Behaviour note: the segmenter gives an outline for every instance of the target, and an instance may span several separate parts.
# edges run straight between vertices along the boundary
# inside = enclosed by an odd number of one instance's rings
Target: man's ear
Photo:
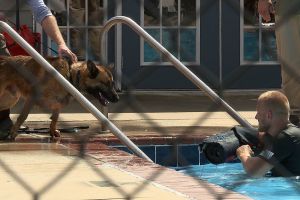
[[[89,78],[93,79],[97,77],[99,73],[99,70],[97,68],[95,63],[89,60],[87,62],[87,67],[89,74]]]
[[[272,119],[274,116],[274,114],[272,110],[268,110],[267,115],[268,119]]]

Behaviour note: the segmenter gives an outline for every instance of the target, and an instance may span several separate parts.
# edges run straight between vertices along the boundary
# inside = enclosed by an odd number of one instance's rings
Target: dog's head
[[[114,103],[118,101],[119,97],[116,91],[115,92],[114,82],[110,67],[106,67],[99,65],[97,65],[93,62],[89,60],[83,65],[87,65],[83,68],[85,69],[80,69],[81,73],[81,77],[80,86],[82,90],[83,90],[97,99],[98,99],[101,104],[105,106],[106,105],[110,102]]]

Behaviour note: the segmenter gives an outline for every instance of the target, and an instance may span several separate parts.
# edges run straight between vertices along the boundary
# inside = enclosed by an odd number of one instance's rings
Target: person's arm
[[[27,0],[28,5],[30,6],[37,22],[40,23],[43,29],[46,33],[58,46],[58,50],[59,56],[65,55],[69,56],[72,60],[73,62],[77,62],[77,58],[75,54],[71,52],[71,50],[67,47],[65,42],[58,27],[56,19],[52,14],[48,7],[45,5],[43,0]]]
[[[258,3],[258,11],[259,13],[266,22],[272,21],[271,20],[271,15],[270,15],[271,13],[274,14],[274,9],[272,3],[272,1],[270,0],[259,0]]]
[[[267,172],[273,168],[273,165],[272,165],[263,159],[259,157],[252,157],[253,153],[249,145],[241,145],[236,151],[236,153],[239,159],[240,159],[246,173],[251,176],[254,177],[260,177],[264,176]]]
[[[59,56],[66,55],[67,55],[71,58],[73,62],[77,62],[77,58],[75,54],[71,52],[71,50],[67,47],[65,42],[58,27],[55,17],[52,14],[51,16],[47,16],[42,20],[41,24],[43,28],[43,29],[50,38],[55,41],[55,42],[58,46],[58,50]]]

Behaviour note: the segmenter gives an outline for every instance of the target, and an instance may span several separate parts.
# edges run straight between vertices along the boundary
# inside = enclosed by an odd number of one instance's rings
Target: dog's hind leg
[[[60,111],[59,109],[56,109],[52,111],[51,121],[50,128],[50,135],[52,138],[55,137],[59,137],[61,136],[60,131],[56,129],[56,127]]]
[[[29,98],[25,101],[24,106],[16,121],[12,127],[10,133],[10,137],[13,141],[15,139],[18,133],[18,131],[20,127],[24,122],[27,118],[30,111],[33,105],[33,102],[31,98]]]

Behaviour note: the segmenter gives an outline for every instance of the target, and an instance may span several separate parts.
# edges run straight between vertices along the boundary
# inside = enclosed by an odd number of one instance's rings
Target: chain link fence
[[[56,17],[65,39],[71,48],[77,55],[79,60],[94,59],[100,62],[101,53],[98,34],[101,27],[109,17],[106,12],[108,1],[86,1],[82,0],[58,1],[47,1],[53,8],[63,6],[69,12],[53,11]],[[225,5],[231,7],[236,14],[242,16],[246,25],[251,25],[261,27],[260,23],[264,23],[257,11],[257,2],[246,0],[242,1],[224,0],[198,1],[184,0],[152,0],[144,1],[134,0],[139,5],[145,5],[142,7],[144,19],[143,23],[145,28],[147,24],[153,26],[160,24],[163,27],[176,27],[178,30],[183,23],[183,26],[197,28],[196,18],[204,14],[213,6],[217,4],[220,6]],[[78,151],[72,162],[67,165],[56,177],[37,191],[25,180],[20,175],[16,173],[0,158],[0,167],[4,170],[29,193],[31,194],[33,199],[43,199],[42,195],[46,193],[69,174],[82,160],[100,177],[105,180],[111,185],[117,185],[110,177],[110,175],[102,171],[89,159],[87,153],[88,149],[86,148],[89,144],[89,139],[93,138],[94,133],[86,133],[86,134],[74,136],[74,140],[78,141],[77,147]],[[116,104],[115,109],[121,111],[125,108],[140,114],[140,117],[149,122],[148,126],[161,136],[168,136],[169,129],[161,126],[151,119],[151,116],[145,112],[145,108],[136,98],[134,91],[135,86],[146,78],[159,67],[153,67],[143,68],[132,77],[128,78],[122,75],[122,85],[127,89],[122,92],[122,103]],[[216,86],[217,93],[223,98],[224,88],[228,88],[238,77],[247,72],[249,67],[239,67],[229,74],[220,82],[218,75],[210,72],[206,66],[200,62],[195,71],[202,71],[199,73],[208,75],[211,85]],[[211,102],[206,113],[197,119],[193,125],[182,129],[182,133],[178,137],[183,140],[187,137],[186,133],[194,132],[197,127],[201,126],[213,113],[222,109],[221,104]],[[120,187],[115,187],[116,192],[120,194],[125,199],[134,199],[138,193],[164,173],[163,168],[159,168],[146,180],[133,191],[129,193]],[[283,68],[286,79],[290,79],[295,80],[294,86],[297,87],[299,83],[299,73],[293,62],[278,54],[277,55],[278,60],[284,68]],[[300,3],[296,2],[294,6],[289,10],[281,15],[279,19],[271,18],[276,25],[270,30],[274,31],[278,30],[288,22],[294,18],[300,11]],[[23,74],[26,80],[36,92],[33,99],[39,99],[42,92],[40,88],[40,82],[37,85],[35,76],[25,71],[20,71],[18,66],[11,65],[18,71]],[[176,57],[186,60],[190,56],[184,48],[184,44],[180,45],[176,42],[170,42],[165,44],[172,53],[177,53]],[[172,163],[174,159],[181,158],[183,163],[189,164],[189,160],[185,160],[185,155],[178,155],[178,147],[176,142],[171,147],[173,153],[165,158],[165,163]],[[178,32],[174,31],[170,31],[168,37],[168,41],[178,41]],[[213,189],[211,192],[215,199],[226,199],[226,193],[214,193]],[[163,55],[154,56],[153,61],[160,63],[167,62]],[[247,181],[240,181],[231,186],[231,190],[247,184]],[[270,45],[270,40],[266,37],[261,37],[261,46],[266,46]],[[299,186],[294,180],[286,179],[292,185],[298,190]],[[199,180],[200,184],[210,192],[211,188]],[[10,19],[14,13],[9,10],[5,15]],[[114,5],[117,7],[119,3],[130,3],[116,0]],[[190,175],[195,177],[199,176],[196,172],[190,171]],[[25,1],[20,1],[20,8],[25,7]],[[254,66],[258,60],[250,61]],[[90,40],[87,39],[86,35],[90,35]],[[93,20],[99,18],[99,23]],[[89,13],[91,18],[85,17]],[[48,77],[46,75],[44,82],[46,82]],[[64,122],[60,122],[61,126],[64,126]],[[143,62],[148,62],[145,58]],[[119,113],[115,113],[116,118]],[[44,47],[49,44],[43,44]],[[78,21],[79,17],[82,21]],[[161,39],[160,43],[164,43]]]

